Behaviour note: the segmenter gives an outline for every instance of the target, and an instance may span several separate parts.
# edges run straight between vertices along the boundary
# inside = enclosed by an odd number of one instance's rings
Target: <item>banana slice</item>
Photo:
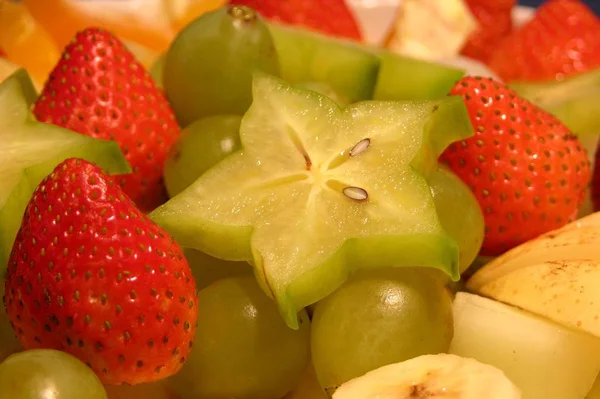
[[[437,355],[425,355],[399,363],[384,366],[343,384],[338,389],[333,395],[333,399],[414,399],[425,398],[432,399],[437,398],[454,399],[521,399],[521,394],[518,388],[498,369],[492,366],[484,364],[472,359],[449,354],[439,354]]]

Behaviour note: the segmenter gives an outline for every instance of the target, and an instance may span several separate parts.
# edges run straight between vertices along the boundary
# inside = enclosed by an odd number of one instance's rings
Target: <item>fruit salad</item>
[[[600,399],[600,171],[596,162],[600,122],[600,18],[580,0],[548,0],[519,24],[513,15],[524,10],[512,0],[403,1],[394,6],[386,36],[377,41],[364,25],[366,2],[335,0],[179,0],[138,2],[25,1],[0,3],[0,306],[0,399],[328,399],[434,398],[489,399]]]

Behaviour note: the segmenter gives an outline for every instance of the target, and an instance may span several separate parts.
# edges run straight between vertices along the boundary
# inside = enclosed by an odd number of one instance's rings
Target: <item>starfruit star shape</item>
[[[24,69],[19,69],[0,84],[0,277],[3,276],[16,234],[20,226],[24,211],[33,191],[40,181],[65,159],[73,157],[83,158],[100,166],[110,173],[129,173],[130,169],[116,142],[98,140],[53,125],[37,122],[30,111],[31,104],[35,101],[37,95],[30,78]]]
[[[296,88],[275,77],[258,73],[253,81],[253,104],[243,118],[240,130],[242,150],[233,154],[201,176],[194,184],[151,214],[152,218],[170,232],[183,246],[194,248],[223,259],[249,261],[254,267],[257,278],[265,292],[276,300],[288,325],[296,327],[298,310],[323,298],[341,285],[352,271],[358,268],[401,266],[426,266],[440,269],[457,279],[457,246],[440,225],[426,177],[428,171],[448,142],[471,134],[471,126],[461,99],[452,97],[431,102],[363,102],[341,108],[331,100],[314,92]]]

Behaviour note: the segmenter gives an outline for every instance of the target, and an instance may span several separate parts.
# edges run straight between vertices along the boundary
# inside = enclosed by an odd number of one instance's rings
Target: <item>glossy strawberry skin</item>
[[[361,40],[361,31],[352,13],[346,4],[345,0],[235,0],[229,0],[229,5],[244,5],[252,8],[259,12],[264,18],[286,24],[301,26],[329,35],[359,41]]]
[[[479,24],[478,28],[470,35],[465,45],[461,51],[462,55],[487,63],[496,45],[512,32],[513,27],[512,10],[516,3],[516,0],[497,0],[493,1],[485,0],[466,0],[466,3]]]
[[[567,76],[594,69],[600,67],[600,19],[581,0],[549,0],[538,9],[533,19],[501,42],[494,50],[488,65],[506,82],[519,81],[536,81],[559,80]]]
[[[473,191],[483,211],[486,227],[484,242],[481,251],[482,255],[498,255],[517,245],[548,231],[561,227],[574,219],[584,200],[590,177],[590,162],[578,139],[556,118],[519,97],[509,88],[490,79],[467,77],[458,82],[450,93],[464,97],[475,132],[473,137],[450,145],[439,159],[448,165]]]
[[[116,141],[120,146],[133,170],[133,174],[120,176],[119,183],[126,192],[142,210],[149,211],[164,202],[166,197],[162,180],[163,168],[169,150],[178,138],[180,131],[173,112],[169,105],[163,92],[158,89],[148,73],[120,41],[104,29],[90,28],[79,33],[65,49],[63,56],[51,74],[34,108],[34,113],[38,120],[58,125],[97,138]]]
[[[185,361],[191,349],[197,318],[196,288],[189,266],[180,249],[173,239],[138,210],[113,180],[104,175],[98,167],[81,160],[71,159],[64,162],[37,187],[27,207],[9,262],[6,279],[5,306],[12,325],[24,349],[51,348],[68,352],[90,365],[105,384],[135,384],[164,378],[177,372]]]

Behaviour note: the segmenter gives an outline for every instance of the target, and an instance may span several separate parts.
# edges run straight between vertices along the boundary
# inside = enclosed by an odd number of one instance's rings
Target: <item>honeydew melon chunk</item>
[[[0,84],[0,149],[0,277],[4,274],[14,239],[20,226],[23,213],[32,193],[41,180],[55,168],[59,163],[68,158],[79,157],[95,163],[111,173],[129,173],[130,169],[119,148],[115,142],[94,139],[53,125],[37,122],[30,112],[30,107],[36,96],[34,87],[24,69],[20,69]]]
[[[297,329],[297,311],[332,293],[354,269],[393,266],[423,266],[441,269],[458,280],[458,245],[441,227],[428,183],[421,170],[429,153],[435,163],[445,137],[451,142],[459,131],[467,137],[472,131],[463,101],[455,96],[432,102],[363,102],[341,108],[330,99],[315,92],[295,87],[275,77],[259,74],[253,81],[253,103],[242,120],[240,131],[242,148],[209,170],[187,189],[153,212],[151,217],[170,232],[182,246],[197,249],[219,258],[251,261],[262,288],[277,301],[288,324]]]
[[[589,391],[600,369],[600,338],[556,323],[534,314],[481,296],[460,292],[456,296],[453,307],[455,333],[448,353],[465,357],[469,357],[496,367],[503,371],[522,391],[524,399],[581,399]]]

